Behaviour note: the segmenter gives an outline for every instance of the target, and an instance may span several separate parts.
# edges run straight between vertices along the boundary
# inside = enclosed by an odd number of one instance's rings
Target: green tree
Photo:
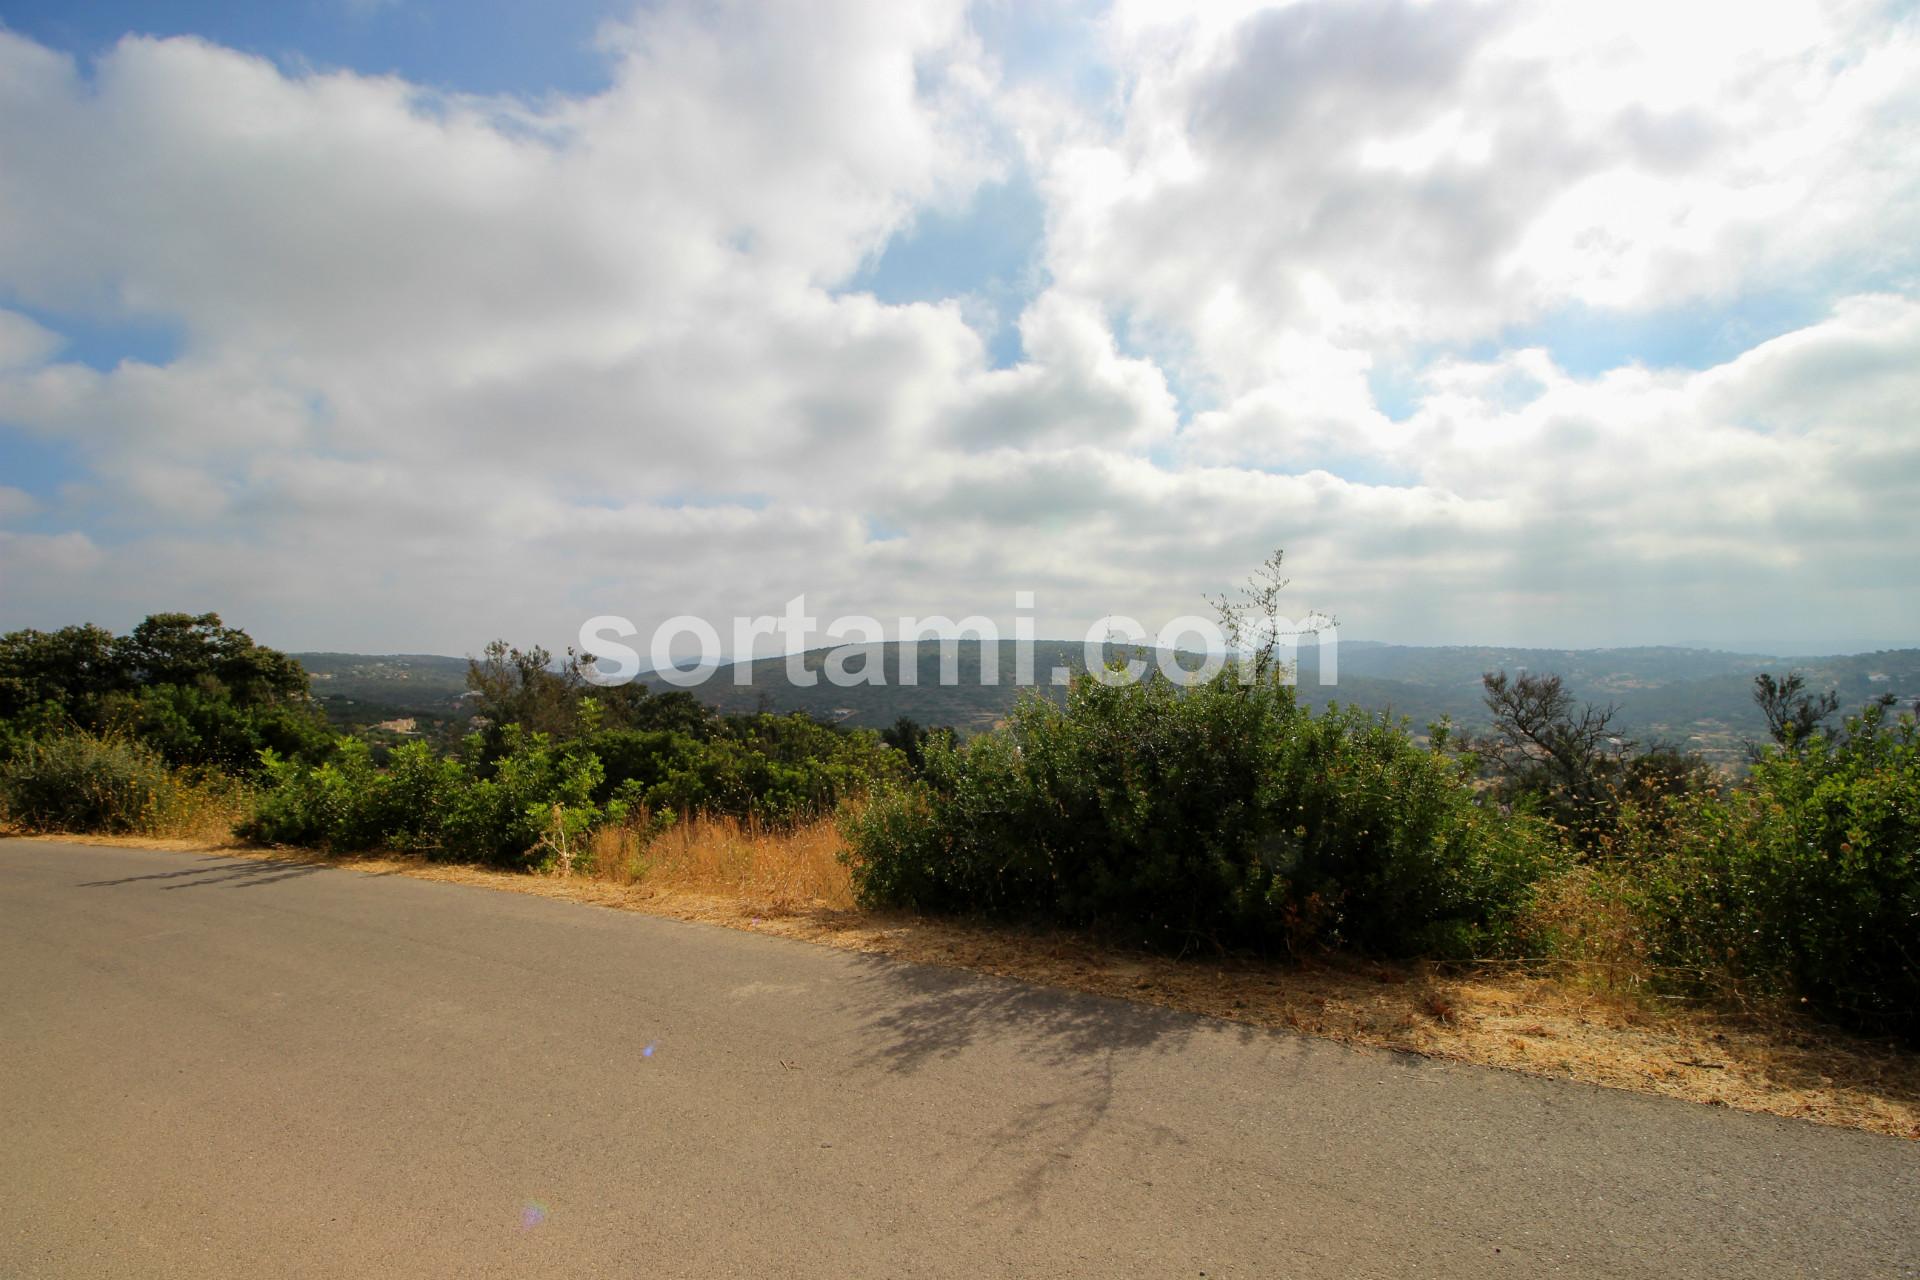
[[[1755,676],[1753,698],[1767,720],[1770,737],[1781,747],[1791,749],[1804,744],[1823,729],[1827,720],[1839,709],[1838,692],[1829,690],[1817,695],[1806,694],[1804,676],[1796,671],[1778,678],[1767,672]],[[1749,752],[1757,758],[1760,753],[1756,750]]]
[[[127,734],[158,750],[170,764],[214,765],[231,773],[253,772],[263,748],[304,757],[323,755],[332,748],[322,717],[310,701],[306,671],[290,656],[254,642],[245,631],[225,626],[217,614],[153,614],[121,638],[93,625],[73,626],[49,633],[25,629],[0,636],[0,739],[16,743],[66,729]]]
[[[161,613],[147,617],[130,634],[115,641],[112,655],[128,686],[191,685],[215,680],[238,705],[245,707],[305,698],[309,689],[307,674],[295,659],[279,651],[255,643],[245,631],[224,626],[218,614]]]
[[[1503,671],[1483,675],[1485,702],[1493,723],[1490,733],[1468,741],[1468,748],[1494,770],[1504,800],[1533,799],[1582,844],[1592,846],[1605,834],[1617,805],[1614,789],[1634,744],[1612,730],[1617,707],[1577,704],[1559,675],[1509,674]]]
[[[469,658],[467,688],[478,696],[476,712],[486,722],[480,730],[480,761],[489,765],[508,751],[506,732],[510,726],[561,741],[576,737],[581,730],[581,701],[589,689],[578,656],[569,649],[566,661],[557,667],[550,652],[538,645],[522,650],[498,639],[489,643],[478,658]]]
[[[116,652],[116,638],[104,628],[88,624],[65,627],[53,632],[24,629],[0,635],[0,718],[13,720],[50,709],[56,716],[80,716],[103,696],[132,686]]]

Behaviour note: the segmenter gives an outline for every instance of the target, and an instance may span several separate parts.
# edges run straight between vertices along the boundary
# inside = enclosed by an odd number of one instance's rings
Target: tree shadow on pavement
[[[858,1007],[879,1009],[863,1025],[867,1061],[897,1073],[911,1073],[934,1061],[953,1058],[974,1044],[986,1041],[1013,1045],[1022,1056],[1050,1065],[1074,1064],[1100,1052],[1138,1053],[1150,1049],[1173,1050],[1207,1022],[1193,1015],[1016,981],[909,963],[878,956],[862,956]]]
[[[956,1058],[975,1046],[1006,1050],[1039,1067],[1059,1088],[1048,1098],[992,1108],[980,1117],[990,1151],[959,1174],[963,1183],[980,1192],[976,1209],[1012,1209],[1023,1219],[1036,1221],[1054,1177],[1068,1170],[1111,1116],[1118,1074],[1132,1061],[1181,1051],[1196,1034],[1227,1032],[1246,1042],[1268,1033],[1150,1006],[871,956],[862,956],[856,1007],[871,1011],[864,1020],[859,1064],[905,1075]],[[1125,1120],[1148,1150],[1184,1140],[1175,1131],[1136,1114]]]
[[[113,887],[145,882],[166,882],[154,886],[167,890],[222,885],[233,888],[253,887],[301,877],[328,869],[324,863],[282,860],[236,860],[224,858],[204,859],[212,864],[178,870],[79,883],[79,887]]]

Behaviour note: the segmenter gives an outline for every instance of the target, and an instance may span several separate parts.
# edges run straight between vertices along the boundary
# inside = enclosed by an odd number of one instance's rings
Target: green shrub
[[[1920,733],[1910,715],[1890,721],[1885,708],[1875,707],[1851,721],[1838,740],[1821,736],[1770,750],[1755,763],[1749,783],[1723,796],[1708,794],[1678,800],[1636,831],[1625,876],[1635,885],[1653,960],[1675,981],[1719,994],[1730,987],[1749,996],[1801,998],[1814,1012],[1856,1028],[1920,1038]]]
[[[921,781],[887,791],[845,821],[856,885],[868,903],[1027,916],[1102,927],[1158,946],[1251,945],[1268,949],[1349,945],[1392,954],[1463,955],[1501,950],[1532,883],[1560,854],[1543,823],[1481,807],[1455,759],[1418,747],[1398,724],[1352,709],[1312,715],[1273,679],[1243,685],[1230,673],[1186,691],[1160,679],[1111,686],[1088,678],[1075,684],[1063,708],[1039,697],[1022,700],[1005,729],[960,747],[939,739],[927,744]]]
[[[606,729],[579,740],[570,750],[599,758],[605,773],[594,799],[603,803],[617,794],[652,811],[699,812],[754,818],[771,825],[785,825],[832,812],[843,799],[865,793],[875,782],[905,776],[904,759],[869,731],[842,732],[799,714],[731,717],[716,731],[703,737],[679,730]]]
[[[351,737],[313,745],[300,739],[298,717],[283,720],[281,707],[250,708],[245,717],[201,687],[165,686],[120,696],[122,716],[132,728],[179,758],[209,759],[237,772],[242,756],[265,775],[265,796],[245,834],[264,841],[351,851],[379,848],[407,849],[504,865],[543,865],[550,857],[570,861],[596,826],[641,808],[657,814],[702,811],[785,825],[831,812],[845,798],[904,772],[901,755],[868,731],[842,732],[800,715],[720,716],[682,692],[658,696],[627,687],[589,697],[580,659],[572,655],[558,672],[543,649],[516,650],[499,641],[470,666],[469,681],[486,713],[485,729],[467,738],[459,760],[442,759],[421,743],[402,745],[382,758]],[[69,649],[87,638],[65,638]]]
[[[0,768],[0,806],[10,821],[33,830],[127,834],[216,834],[231,824],[227,813],[237,802],[229,786],[172,771],[158,752],[136,741],[69,731],[17,743]]]
[[[331,758],[318,766],[282,758],[270,751],[263,753],[265,785],[254,815],[241,834],[266,843],[302,845],[349,853],[376,848],[411,850],[438,848],[441,826],[453,798],[466,778],[460,763],[440,758],[426,743],[408,743],[390,753],[386,770],[376,769],[366,742],[345,736],[337,741]]]
[[[1327,903],[1333,911],[1327,940],[1391,954],[1461,958],[1509,951],[1516,921],[1538,881],[1568,857],[1550,825],[1525,811],[1512,812],[1481,802],[1459,760],[1440,747],[1424,751],[1390,718],[1347,707],[1307,719],[1283,743],[1277,807],[1287,894],[1283,909],[1310,921],[1315,904]],[[1285,827],[1289,797],[1296,826]]]
[[[925,781],[916,780],[877,791],[865,804],[844,806],[839,816],[839,830],[848,847],[841,856],[853,869],[856,893],[863,905],[963,910],[971,896],[954,883],[962,855],[945,839],[943,821],[951,810]]]
[[[264,785],[256,812],[240,833],[246,838],[270,844],[285,844],[347,850],[365,847],[355,839],[360,800],[374,773],[365,743],[342,738],[335,758],[320,767],[285,759],[270,751],[263,757]]]
[[[413,740],[389,751],[385,770],[375,780],[368,806],[367,827],[378,831],[378,841],[389,848],[404,850],[430,850],[440,845],[442,824],[461,789],[468,783],[467,771],[459,761],[443,757],[426,742]]]
[[[321,714],[307,704],[277,703],[249,706],[237,702],[221,688],[198,685],[155,685],[140,689],[136,695],[115,695],[104,702],[105,717],[162,754],[170,763],[211,767],[239,777],[259,772],[262,750],[273,750],[277,755],[317,759],[324,757],[333,745]]]
[[[605,818],[623,816],[620,809],[603,810],[593,798],[605,775],[596,755],[558,751],[544,734],[527,734],[510,725],[506,739],[506,753],[495,761],[492,777],[470,778],[454,791],[441,830],[441,848],[446,856],[503,865],[543,865],[549,860],[546,839],[556,822],[555,807],[559,807],[558,819],[567,837],[584,835]]]
[[[366,742],[340,738],[333,758],[317,766],[266,756],[267,785],[244,835],[269,843],[306,845],[344,852],[384,849],[407,850],[501,865],[543,865],[549,853],[550,836],[568,840],[586,834],[605,819],[623,816],[624,805],[594,802],[604,774],[595,755],[559,751],[547,737],[509,726],[500,739],[502,754],[493,762],[490,776],[479,776],[460,762],[438,756],[426,743],[408,743],[392,751],[385,769],[375,768]]]

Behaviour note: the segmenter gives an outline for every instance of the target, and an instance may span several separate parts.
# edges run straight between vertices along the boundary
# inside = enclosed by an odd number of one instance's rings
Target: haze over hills
[[[1886,692],[1908,705],[1920,697],[1920,648],[1801,658],[1668,647],[1566,650],[1471,646],[1420,647],[1343,640],[1338,651],[1337,682],[1324,685],[1318,648],[1302,646],[1298,674],[1301,696],[1315,706],[1337,701],[1405,717],[1418,729],[1445,716],[1467,729],[1485,726],[1480,676],[1490,670],[1560,674],[1576,698],[1619,707],[1615,725],[1629,739],[1672,741],[1725,764],[1739,759],[1745,742],[1765,736],[1765,724],[1751,700],[1752,679],[1759,672],[1801,671],[1813,689],[1834,689],[1849,711]],[[957,684],[942,685],[940,645],[925,641],[918,647],[915,684],[900,682],[900,645],[876,646],[884,684],[835,685],[825,675],[831,649],[804,653],[801,669],[815,677],[811,686],[790,680],[785,657],[758,658],[743,685],[736,666],[722,666],[691,692],[725,711],[799,711],[824,720],[879,729],[902,716],[971,733],[992,727],[1017,698],[1015,644],[1002,640],[996,658],[997,684],[981,683],[981,647],[973,641],[958,645]],[[358,725],[408,717],[455,728],[470,714],[465,685],[467,659],[432,655],[296,654],[313,677],[313,692],[338,725]],[[1054,669],[1081,670],[1084,650],[1079,642],[1039,641],[1033,646],[1036,692],[1058,696],[1048,681]],[[861,673],[863,657],[847,653],[841,660],[849,673]],[[640,678],[656,690],[673,687],[653,675]]]
[[[311,693],[335,725],[344,728],[361,727],[395,719],[425,720],[428,726],[464,720],[469,713],[465,704],[467,659],[435,655],[409,654],[371,655],[328,652],[307,652],[293,655],[311,675]]]

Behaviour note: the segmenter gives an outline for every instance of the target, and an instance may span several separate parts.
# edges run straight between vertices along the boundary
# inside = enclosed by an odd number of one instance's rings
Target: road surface
[[[1920,1276],[1920,1144],[1275,1034],[1184,1015],[737,932],[480,888],[197,854],[0,841],[0,1274],[8,1277],[543,1276],[1097,1277]]]

